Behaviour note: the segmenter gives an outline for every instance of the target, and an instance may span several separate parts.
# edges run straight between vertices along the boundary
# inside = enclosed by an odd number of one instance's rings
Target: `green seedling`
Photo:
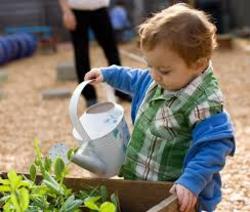
[[[119,212],[120,210],[119,201],[117,195],[113,193],[109,198],[109,196],[106,186],[91,187],[87,186],[86,189],[75,193],[64,184],[64,180],[68,173],[68,164],[65,164],[62,158],[58,157],[54,161],[48,157],[44,157],[40,149],[38,139],[35,139],[34,145],[35,149],[35,161],[30,165],[29,172],[29,176],[26,176],[18,174],[13,170],[9,171],[6,179],[0,178],[0,207],[3,211],[10,212],[77,212],[85,208],[89,209],[89,211],[106,212]],[[67,153],[70,161],[75,150],[71,150]]]

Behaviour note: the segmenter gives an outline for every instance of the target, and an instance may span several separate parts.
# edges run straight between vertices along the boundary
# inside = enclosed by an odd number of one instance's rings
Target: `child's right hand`
[[[101,69],[99,68],[95,68],[93,69],[86,73],[86,74],[84,78],[84,80],[93,80],[93,83],[98,83],[103,82],[104,78],[103,80],[103,74],[102,76]]]
[[[179,210],[182,212],[187,212],[194,211],[195,206],[197,202],[197,198],[190,190],[183,186],[179,184],[175,184],[171,187],[170,192],[171,193],[176,193],[180,207]]]

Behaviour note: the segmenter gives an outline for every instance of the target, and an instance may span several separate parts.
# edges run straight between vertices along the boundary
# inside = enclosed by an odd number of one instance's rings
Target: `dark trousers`
[[[214,22],[217,28],[217,33],[219,33],[219,34],[223,33],[223,26],[222,13],[223,15],[222,6],[222,1],[220,0],[197,0],[196,2],[196,6],[197,8],[202,10],[211,15],[213,19],[212,21]]]
[[[82,82],[86,73],[90,70],[89,45],[89,40],[88,36],[90,27],[93,31],[96,39],[98,43],[102,48],[108,63],[110,65],[114,64],[119,65],[121,64],[118,51],[116,44],[115,38],[107,8],[102,8],[97,10],[92,11],[78,10],[73,10],[77,21],[77,26],[75,30],[71,31],[71,35],[74,48],[75,60],[78,82]],[[84,97],[88,100],[92,99],[96,99],[96,93],[94,87],[91,85],[87,85],[83,92]]]

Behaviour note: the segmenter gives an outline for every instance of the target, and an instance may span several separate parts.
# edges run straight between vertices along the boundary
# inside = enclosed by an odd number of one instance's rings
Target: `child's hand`
[[[186,212],[190,211],[194,208],[197,201],[197,198],[193,193],[183,186],[179,184],[174,184],[170,190],[170,193],[176,193],[178,198],[178,202],[180,206],[179,210],[182,212]]]
[[[85,78],[84,76],[84,80],[94,80],[93,83],[99,83],[103,81],[103,77],[101,71],[101,69],[99,68],[95,68],[86,73]]]

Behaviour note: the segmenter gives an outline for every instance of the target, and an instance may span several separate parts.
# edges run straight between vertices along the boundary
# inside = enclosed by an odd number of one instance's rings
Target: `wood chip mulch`
[[[33,139],[36,137],[40,139],[42,151],[46,153],[52,145],[56,143],[63,143],[72,147],[77,145],[71,134],[72,127],[70,122],[68,110],[69,99],[64,99],[42,100],[42,91],[52,88],[68,88],[72,90],[76,87],[76,82],[58,82],[56,79],[56,66],[60,63],[72,60],[72,50],[69,45],[61,45],[57,53],[49,55],[36,54],[35,56],[25,59],[15,61],[3,67],[8,73],[8,81],[0,86],[0,91],[4,92],[5,96],[0,101],[0,171],[7,171],[11,169],[15,169],[21,172],[27,172],[29,165],[34,157]],[[216,211],[228,211],[237,212],[250,211],[250,146],[249,142],[250,132],[250,101],[249,97],[250,85],[250,53],[239,48],[232,50],[219,50],[214,54],[213,61],[216,75],[218,76],[222,89],[225,95],[227,109],[230,113],[234,122],[236,133],[237,149],[234,157],[228,158],[226,166],[222,173],[223,183],[223,200]],[[91,52],[92,63],[93,67],[106,65],[102,52],[96,45],[92,45]],[[70,173],[74,176],[91,176],[88,172],[72,164]],[[139,67],[143,67],[143,65],[123,55],[122,60],[124,65]],[[106,97],[103,85],[98,85],[97,90],[100,101],[105,101]],[[121,102],[126,111],[126,117],[130,127],[132,127],[129,114],[130,108],[128,103]],[[130,51],[138,52],[134,44],[121,45],[120,48]],[[80,111],[83,112],[85,108],[83,99],[80,104]]]

